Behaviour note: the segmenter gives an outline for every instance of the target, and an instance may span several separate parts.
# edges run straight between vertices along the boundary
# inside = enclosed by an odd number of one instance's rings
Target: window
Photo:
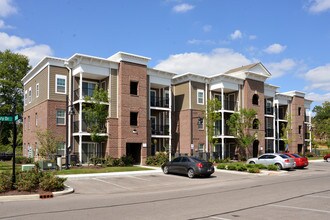
[[[181,157],[178,157],[172,160],[174,161],[171,162],[180,162],[181,161]]]
[[[27,94],[27,90],[25,90],[24,97],[24,103],[26,106],[28,102],[27,101],[27,96],[28,98]]]
[[[65,125],[65,110],[56,110],[56,124],[59,125]]]
[[[152,134],[156,134],[156,127],[157,129],[156,121],[156,117],[155,116],[151,116],[150,118],[151,120],[151,124]]]
[[[253,129],[259,129],[259,120],[258,119],[254,119],[253,122]]]
[[[27,121],[28,125],[27,124],[28,128],[29,130],[30,128],[30,116],[28,116],[28,123]]]
[[[96,83],[92,82],[83,82],[82,85],[82,93],[83,97],[90,96],[88,97],[92,97],[95,89],[97,85]]]
[[[130,94],[133,95],[138,95],[138,82],[132,81],[130,83]]]
[[[66,151],[65,150],[65,143],[63,142],[59,143],[58,142],[57,149],[57,155],[65,156]]]
[[[301,113],[301,107],[298,107],[298,114],[300,117]]]
[[[54,92],[62,94],[66,94],[66,76],[62,75],[56,75],[56,87],[55,85],[56,91]]]
[[[130,112],[130,125],[133,126],[137,126],[138,124],[138,112]]]
[[[197,104],[204,105],[204,90],[199,90],[198,88],[197,93]]]
[[[33,102],[32,101],[32,89],[33,88],[29,87],[28,97],[29,99],[29,103]]]
[[[198,144],[198,151],[200,152],[204,152],[204,144]]]
[[[170,99],[169,95],[169,91],[166,90],[165,93],[165,107],[169,107],[169,97]]]
[[[150,90],[150,105],[152,106],[156,106],[156,91],[154,90]]]
[[[40,97],[39,96],[39,83],[37,83],[36,86],[36,98]]]
[[[252,104],[257,105],[259,104],[259,96],[256,94],[254,94],[252,98]]]
[[[203,130],[204,128],[204,122],[203,118],[199,117],[198,118],[198,123],[197,121],[198,128],[199,130]]]
[[[35,113],[35,125],[37,128],[38,124],[38,115],[39,114]]]
[[[298,128],[298,133],[301,134],[302,126],[300,124]]]

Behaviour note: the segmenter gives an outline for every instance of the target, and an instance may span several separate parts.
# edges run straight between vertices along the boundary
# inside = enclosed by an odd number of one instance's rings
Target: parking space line
[[[126,187],[122,186],[117,184],[105,181],[100,179],[95,178],[91,178],[94,180],[105,183],[115,186],[121,188],[128,190],[132,191],[131,190],[133,189]]]
[[[209,217],[212,219],[227,220],[232,220],[230,219],[217,217],[213,216],[215,217]]]
[[[270,206],[282,208],[293,209],[302,210],[316,212],[326,213],[330,213],[330,211],[324,210],[315,209],[305,208],[300,207],[288,206],[280,205],[276,205],[272,204],[274,205],[268,205]]]
[[[150,180],[138,177],[134,176],[127,176],[127,177],[141,180],[146,181],[150,181],[150,182],[153,180]]]

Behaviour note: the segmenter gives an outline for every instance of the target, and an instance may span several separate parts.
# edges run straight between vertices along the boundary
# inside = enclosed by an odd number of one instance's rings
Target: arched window
[[[254,119],[253,122],[253,129],[259,129],[259,120],[258,119]]]
[[[259,104],[259,96],[256,94],[254,94],[252,100],[252,104],[257,105]]]

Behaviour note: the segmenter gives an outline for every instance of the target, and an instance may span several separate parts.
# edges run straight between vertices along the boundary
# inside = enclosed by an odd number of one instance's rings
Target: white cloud
[[[177,13],[184,13],[193,9],[195,6],[189,4],[183,3],[184,4],[180,4],[173,7],[173,11]]]
[[[14,28],[12,26],[8,25],[6,25],[4,21],[0,19],[0,29]]]
[[[22,38],[15,36],[10,36],[6,33],[2,32],[0,32],[0,50],[10,49],[11,50],[15,50],[24,47],[30,46],[34,44],[34,41],[31,40],[27,38]]]
[[[156,69],[159,69],[180,74],[190,72],[205,75],[212,75],[224,72],[236,67],[249,64],[252,62],[243,55],[231,49],[225,48],[218,48],[213,50],[209,53],[198,53],[194,52],[177,54],[169,56],[166,60],[161,61],[158,65],[155,66]]]
[[[291,59],[285,59],[280,62],[276,62],[270,63],[265,64],[265,67],[269,70],[272,75],[272,78],[274,78],[282,76],[285,74],[286,74],[291,70],[297,65],[295,61]]]
[[[240,30],[235,30],[230,36],[232,40],[236,40],[237,39],[242,38],[242,34]]]
[[[14,52],[20,53],[27,56],[28,57],[30,61],[29,63],[33,66],[37,64],[40,60],[46,56],[51,56],[53,55],[53,51],[51,49],[48,45],[43,45],[37,45],[30,47],[28,47]]]
[[[250,35],[249,38],[249,40],[253,40],[257,39],[257,36],[255,35]]]
[[[9,15],[17,13],[17,11],[16,7],[13,6],[12,1],[13,0],[0,0],[0,17],[5,17]]]
[[[320,94],[312,92],[311,93],[307,93],[305,97],[307,99],[315,101],[313,102],[318,102],[322,103],[326,101],[329,101],[330,99],[330,93]]]
[[[203,27],[203,31],[206,32],[210,32],[212,30],[212,26],[210,25],[204,25]]]
[[[217,43],[211,40],[205,40],[191,39],[193,40],[188,40],[187,44],[188,42],[188,44],[199,45],[213,45]]]
[[[330,0],[312,0],[310,5],[309,6],[308,10],[313,13],[320,13],[325,11],[330,10]]]
[[[311,84],[304,89],[310,90],[315,89],[319,89],[327,91],[330,91],[330,64],[325,64],[327,65],[317,67],[308,71],[305,75],[305,80]]]
[[[274,44],[273,44],[267,47],[264,51],[269,54],[278,54],[282,52],[286,49],[286,48],[287,47],[280,44],[276,43]]]

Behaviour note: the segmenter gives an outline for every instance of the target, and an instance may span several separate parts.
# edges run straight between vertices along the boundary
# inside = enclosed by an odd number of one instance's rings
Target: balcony
[[[305,114],[304,118],[304,122],[310,122],[310,116],[306,116]]]
[[[217,126],[215,126],[214,129],[214,136],[218,136],[222,135],[222,131],[221,127]],[[229,127],[227,126],[225,126],[224,129],[224,135],[229,136],[231,135],[229,131]]]
[[[228,100],[225,99],[223,105],[224,103],[224,110],[238,111],[237,110],[237,103],[236,101],[232,101]]]
[[[310,133],[305,133],[305,139],[310,139]]]
[[[165,98],[153,97],[155,98],[151,98],[150,102],[150,106],[153,107],[159,107],[168,108],[169,106],[169,98]]]
[[[274,137],[274,129],[265,129],[265,137]]]
[[[80,89],[78,89],[74,90],[74,101],[76,101],[80,99],[84,99],[87,96],[91,97],[91,95],[92,97],[95,89],[93,89],[83,88],[82,91],[82,97],[80,97]]]
[[[169,125],[161,125],[157,126],[153,125],[151,129],[152,136],[153,135],[168,135],[170,134],[169,129]]]

